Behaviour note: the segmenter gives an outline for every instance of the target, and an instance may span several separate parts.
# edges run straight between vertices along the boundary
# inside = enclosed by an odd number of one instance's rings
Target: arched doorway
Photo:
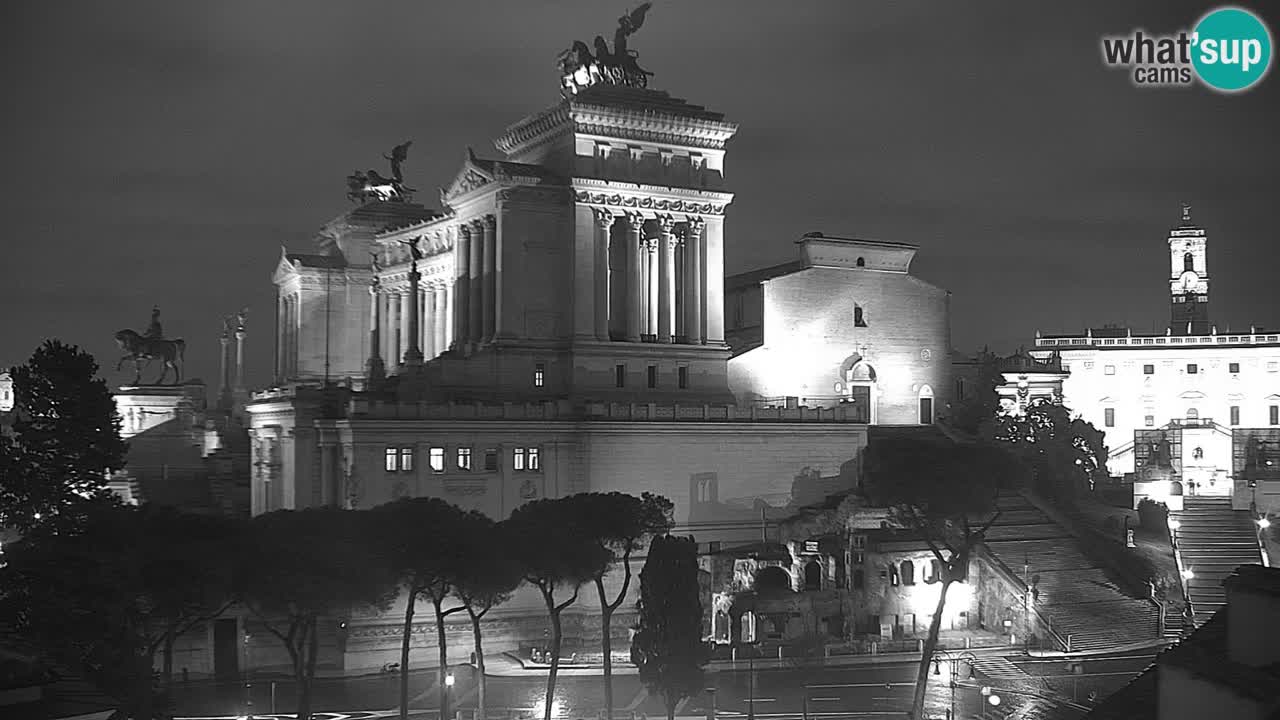
[[[791,578],[787,572],[778,566],[770,566],[758,570],[755,577],[754,588],[757,592],[768,591],[792,591]]]
[[[857,352],[846,358],[841,364],[837,386],[841,388],[846,403],[853,405],[855,413],[861,421],[874,424],[877,418],[876,406],[877,400],[876,384],[877,376],[876,369]]]
[[[922,425],[931,425],[934,421],[934,394],[930,385],[926,384],[919,389],[918,396],[918,422]]]
[[[804,566],[804,589],[807,591],[816,591],[822,589],[822,571],[821,564],[816,560],[812,560]]]

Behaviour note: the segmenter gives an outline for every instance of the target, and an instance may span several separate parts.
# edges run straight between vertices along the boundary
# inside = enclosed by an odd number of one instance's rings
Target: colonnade
[[[418,289],[418,303],[411,303],[411,291],[409,287],[383,290],[374,293],[373,300],[378,317],[373,319],[378,332],[379,353],[389,367],[397,367],[403,360],[410,347],[411,330],[417,332],[417,347],[426,359],[434,358],[449,348],[453,338],[452,307],[454,300],[454,289],[445,283],[428,283]],[[415,308],[418,316],[416,326],[408,321]]]
[[[708,294],[704,277],[707,266],[707,248],[704,231],[705,223],[700,217],[689,217],[683,222],[669,216],[646,217],[637,213],[616,214],[606,209],[595,209],[596,228],[595,281],[595,334],[597,338],[641,342],[701,344],[707,340]]]

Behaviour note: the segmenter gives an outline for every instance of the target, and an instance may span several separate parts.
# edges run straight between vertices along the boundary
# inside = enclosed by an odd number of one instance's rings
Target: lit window
[[[472,468],[472,449],[468,447],[461,447],[457,448],[456,463],[458,470],[470,471]]]
[[[866,539],[867,539],[865,535],[853,535],[853,547],[857,549],[865,549],[866,545]]]
[[[1229,372],[1234,374],[1240,372],[1240,368],[1239,363],[1232,362],[1234,363],[1229,363]]]
[[[889,565],[889,580],[891,586],[898,586],[900,582],[898,568],[893,565]]]
[[[1152,427],[1155,425],[1154,416],[1152,415],[1146,415],[1144,418],[1144,425],[1147,427]]]
[[[1104,368],[1104,375],[1115,375],[1115,365],[1106,365]]]
[[[1280,425],[1280,406],[1272,405],[1269,408],[1269,424],[1273,426]]]
[[[517,471],[521,471],[525,470],[525,463],[526,453],[525,448],[518,447],[513,450],[513,470]]]
[[[1229,411],[1230,421],[1230,425],[1235,426],[1240,425],[1240,410],[1239,406],[1230,406]]]
[[[1186,370],[1187,374],[1198,374],[1198,368],[1197,364],[1191,363],[1186,365]]]
[[[538,472],[541,470],[540,461],[540,449],[536,447],[531,447],[527,449],[527,469],[532,472]]]
[[[398,467],[398,449],[390,447],[385,450],[385,464],[384,469],[388,472],[395,472]]]
[[[409,472],[413,470],[413,448],[409,447],[404,447],[400,449],[400,471]]]
[[[625,365],[621,364],[615,365],[615,386],[619,388],[625,387],[625,382],[626,370]]]
[[[445,468],[445,447],[432,447],[429,451],[429,462],[431,470],[436,473],[444,472]]]
[[[534,387],[543,387],[544,383],[545,367],[543,363],[539,363],[535,365],[534,374]]]
[[[649,365],[647,368],[647,387],[652,389],[657,387],[657,365]]]
[[[1143,367],[1143,373],[1146,375],[1150,375],[1154,374],[1154,364],[1145,364]]]
[[[680,366],[678,369],[678,389],[688,389],[688,367],[684,366]]]
[[[854,552],[852,560],[853,564],[862,565],[865,561],[865,554],[862,552]]]
[[[1104,423],[1105,427],[1114,427],[1115,419],[1115,412],[1114,408],[1104,408]]]
[[[484,470],[490,472],[498,470],[498,451],[495,449],[485,449],[484,466]]]

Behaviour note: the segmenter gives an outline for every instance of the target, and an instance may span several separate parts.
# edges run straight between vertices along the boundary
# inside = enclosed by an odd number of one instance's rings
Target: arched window
[[[915,570],[913,562],[909,560],[904,560],[901,564],[901,571],[902,583],[905,585],[915,585]]]
[[[815,559],[805,565],[804,574],[804,589],[814,591],[822,589],[822,571],[820,563]]]
[[[1194,270],[1194,255],[1190,252],[1186,252],[1183,257],[1184,267],[1184,271]]]
[[[865,259],[862,257],[858,257],[856,261],[856,267],[865,267]]]
[[[925,583],[937,583],[940,579],[940,563],[935,559],[930,560],[930,564],[928,573],[925,579]]]
[[[756,590],[783,590],[788,591],[792,589],[790,577],[786,571],[779,567],[775,566],[762,568],[757,572],[754,585]]]
[[[860,306],[855,304],[854,311],[854,323],[855,327],[868,327],[865,320],[863,308]]]
[[[1198,419],[1199,417],[1198,408],[1189,408],[1186,413],[1186,419]]]

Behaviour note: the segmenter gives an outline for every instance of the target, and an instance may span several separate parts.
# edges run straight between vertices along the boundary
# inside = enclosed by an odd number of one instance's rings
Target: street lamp
[[[450,709],[450,695],[455,682],[455,676],[451,673],[446,672],[444,679],[444,691],[442,695],[441,712],[441,716],[440,720],[446,720]]]
[[[1189,581],[1194,579],[1195,575],[1192,569],[1188,568],[1181,571],[1181,575],[1184,581]]]

